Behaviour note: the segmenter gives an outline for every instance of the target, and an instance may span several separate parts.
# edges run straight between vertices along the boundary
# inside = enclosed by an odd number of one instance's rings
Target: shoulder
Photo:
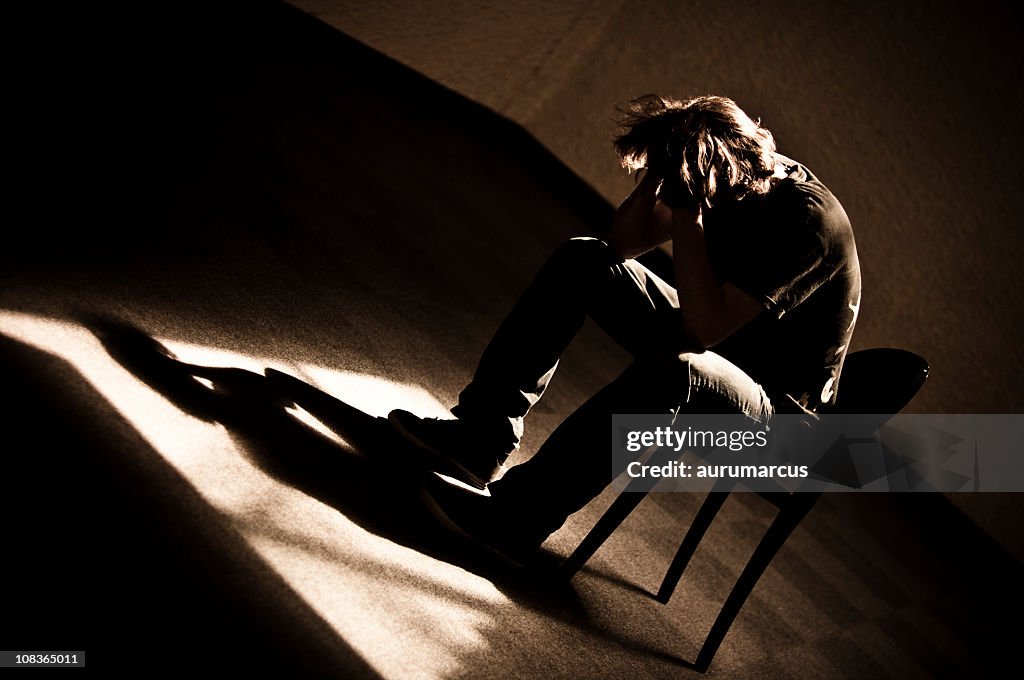
[[[814,235],[828,246],[841,249],[853,246],[853,232],[849,217],[840,202],[824,183],[804,165],[791,159],[779,156],[785,166],[785,174],[775,181],[767,197],[766,204],[775,215],[780,225],[785,224],[787,228],[800,230],[808,235]]]

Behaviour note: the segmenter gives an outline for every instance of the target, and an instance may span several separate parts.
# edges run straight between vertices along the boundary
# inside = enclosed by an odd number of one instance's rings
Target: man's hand
[[[615,252],[623,258],[633,258],[669,240],[673,242],[673,257],[682,323],[692,351],[702,351],[715,345],[757,317],[764,309],[758,301],[732,284],[720,282],[715,276],[708,258],[703,228],[703,215],[701,205],[686,201],[673,201],[673,209],[659,201],[657,192],[660,181],[655,174],[645,173],[632,193],[625,199],[616,212],[608,242]]]
[[[654,174],[646,172],[633,191],[623,202],[616,211],[608,241],[613,250],[620,256],[626,259],[635,257],[671,239],[672,235],[672,211],[658,201],[657,192],[659,181]]]

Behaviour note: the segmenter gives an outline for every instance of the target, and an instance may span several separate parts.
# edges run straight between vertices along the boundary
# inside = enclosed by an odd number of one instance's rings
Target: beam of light
[[[382,417],[386,416],[391,409],[402,408],[422,416],[440,418],[451,417],[449,410],[431,394],[421,387],[384,380],[377,376],[324,368],[319,366],[304,363],[297,365],[297,374],[325,392],[337,396],[352,406],[370,415]]]
[[[500,609],[510,601],[487,580],[365,530],[338,511],[267,474],[248,459],[222,424],[206,422],[184,413],[113,360],[90,330],[73,323],[0,309],[0,333],[66,360],[211,504],[254,549],[344,640],[384,677],[433,678],[467,674],[485,646],[484,631],[499,627]],[[268,366],[296,375],[374,416],[396,407],[427,415],[445,415],[446,408],[423,389],[381,377],[347,372],[308,364],[298,364],[161,339],[183,361],[208,366],[231,366],[261,372]]]
[[[310,413],[300,406],[293,405],[285,408],[286,412],[301,423],[340,446],[345,446],[347,443],[340,435]]]
[[[475,494],[490,497],[490,493],[488,489],[481,490],[467,484],[462,481],[439,472],[434,472],[435,475],[447,483],[457,487],[465,491],[471,492]]]
[[[197,376],[193,376],[192,378],[205,387],[209,389],[214,389],[214,385],[212,381],[208,379]]]

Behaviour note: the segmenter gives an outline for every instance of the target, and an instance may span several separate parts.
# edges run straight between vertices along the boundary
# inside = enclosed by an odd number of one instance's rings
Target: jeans
[[[515,449],[522,434],[524,417],[541,397],[557,367],[559,358],[588,316],[635,358],[632,364],[616,379],[583,404],[558,427],[529,461],[514,467],[489,487],[493,500],[514,516],[521,530],[544,537],[603,490],[614,478],[611,453],[611,415],[615,413],[666,413],[679,410],[689,413],[743,413],[764,423],[772,414],[772,404],[760,385],[731,362],[712,351],[687,352],[676,289],[634,260],[622,260],[601,240],[577,237],[562,244],[548,259],[486,347],[471,383],[463,390],[452,414],[495,437],[490,443],[506,452]]]

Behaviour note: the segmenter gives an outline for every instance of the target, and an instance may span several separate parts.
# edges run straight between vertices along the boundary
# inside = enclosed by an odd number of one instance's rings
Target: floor
[[[202,663],[215,670],[345,678],[685,677],[717,610],[770,517],[770,508],[750,494],[731,497],[668,606],[650,597],[702,498],[682,493],[653,494],[570,583],[552,569],[578,543],[614,497],[609,491],[577,514],[544,545],[552,568],[513,573],[436,527],[423,510],[417,477],[381,418],[393,407],[442,416],[468,378],[487,338],[552,247],[571,235],[600,234],[612,209],[519,129],[283,5],[255,2],[245,12],[179,3],[146,36],[122,37],[81,71],[117,66],[82,88],[99,104],[46,142],[72,159],[58,171],[61,190],[39,198],[34,218],[11,230],[11,245],[0,257],[0,356],[9,380],[2,407],[9,438],[4,457],[5,577],[12,587],[2,630],[5,649],[85,649],[89,667],[124,676],[149,667],[181,672]],[[1001,667],[1020,633],[1021,566],[936,495],[830,495],[823,499],[778,556],[734,625],[708,675],[741,678],[970,676]],[[588,326],[568,352],[513,462],[527,459],[564,415],[625,367],[625,353]],[[263,376],[268,367],[298,380],[273,383]],[[282,383],[304,394],[296,406],[282,396]]]

